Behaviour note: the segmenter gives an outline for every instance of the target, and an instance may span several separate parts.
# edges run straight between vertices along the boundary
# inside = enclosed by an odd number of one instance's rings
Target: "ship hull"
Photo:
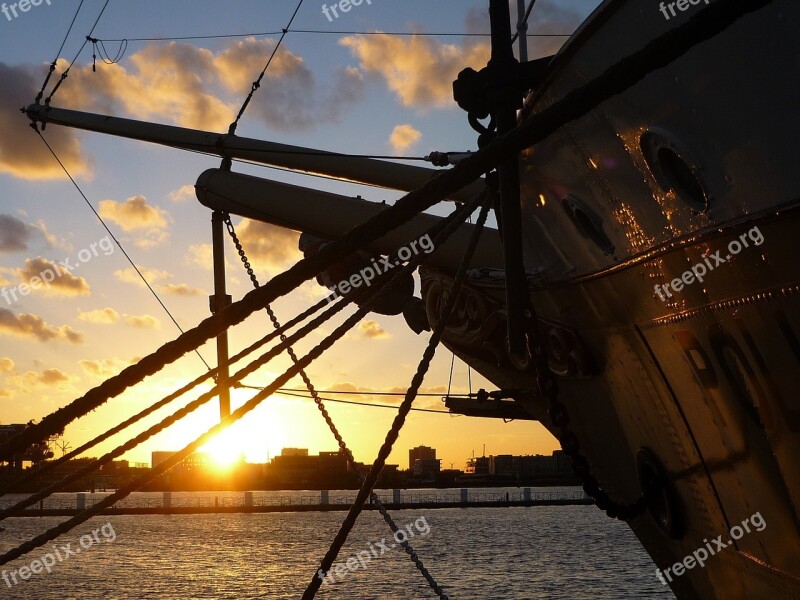
[[[682,525],[671,532],[650,512],[631,521],[631,527],[661,570],[672,566],[667,582],[679,598],[800,598],[800,303],[800,238],[800,170],[795,166],[800,125],[792,113],[800,102],[800,88],[784,79],[797,71],[800,50],[792,25],[800,16],[800,5],[779,0],[734,24],[729,29],[526,152],[521,159],[526,268],[539,279],[530,292],[554,372],[559,375],[560,399],[569,408],[570,425],[599,482],[614,500],[632,503],[641,493],[639,474],[642,451],[658,460],[675,495],[674,516]],[[529,99],[525,116],[549,105],[659,34],[691,17],[689,12],[667,20],[653,4],[612,1],[603,4],[555,59],[553,73]],[[444,343],[501,388],[536,388],[532,372],[516,369],[505,351],[504,282],[474,276],[462,295],[456,321],[449,327]],[[446,274],[428,268],[423,274],[423,291],[432,319],[450,282]],[[703,547],[715,550],[703,566],[673,567]],[[550,428],[544,399],[530,401],[528,411]],[[765,525],[756,529],[748,519],[761,516]],[[708,546],[718,538],[726,547]]]

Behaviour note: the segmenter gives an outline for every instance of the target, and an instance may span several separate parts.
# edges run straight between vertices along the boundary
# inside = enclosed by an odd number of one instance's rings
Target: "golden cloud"
[[[272,272],[281,272],[304,257],[298,248],[299,234],[294,231],[263,222],[247,219],[243,219],[236,229],[241,242],[248,256],[254,265]]]
[[[66,325],[57,328],[49,326],[42,318],[32,314],[15,314],[10,310],[0,308],[0,334],[11,335],[24,338],[34,338],[41,342],[60,341],[66,341],[73,344],[83,343],[83,334]]]
[[[173,202],[179,203],[196,197],[195,188],[194,184],[187,184],[171,192],[167,195],[167,199]]]
[[[185,297],[190,297],[203,296],[208,294],[203,290],[198,288],[190,287],[188,284],[183,283],[179,284],[168,284],[161,286],[161,290],[165,293],[171,295]]]
[[[15,363],[10,358],[4,357],[0,359],[0,372],[9,372],[13,371],[15,367]]]
[[[49,284],[39,283],[35,289],[67,296],[85,296],[91,294],[91,288],[85,278],[76,276],[55,263],[42,257],[38,257],[34,259],[26,259],[25,268],[16,270],[17,275],[23,283],[33,286],[31,282],[35,277],[41,282],[44,273],[49,272],[53,274],[54,278]]]
[[[132,327],[143,329],[158,329],[161,325],[160,321],[156,318],[150,315],[125,315],[125,322]]]
[[[142,287],[146,286],[136,271],[132,266],[126,269],[114,271],[114,277],[120,282],[133,284]],[[139,267],[139,270],[146,279],[151,283],[172,279],[173,275],[167,271],[159,269],[143,267]]]
[[[107,308],[79,313],[78,319],[82,321],[94,324],[113,324],[119,321],[120,315],[117,311],[109,307],[105,307]]]
[[[211,244],[198,244],[189,246],[189,262],[204,269],[211,270],[213,266],[213,248]]]
[[[415,36],[406,39],[385,35],[346,37],[339,41],[359,59],[361,70],[379,75],[385,79],[389,89],[397,95],[404,107],[438,108],[455,106],[452,96],[452,84],[461,70],[468,66],[479,69],[485,66],[491,56],[489,43],[469,43],[463,46],[441,43],[431,39]]]
[[[134,196],[121,203],[111,200],[102,200],[99,205],[99,212],[100,216],[117,224],[123,231],[128,232],[144,229],[162,229],[166,227],[169,215],[165,210],[149,204],[146,198],[142,196]]]
[[[417,130],[412,126],[408,124],[395,126],[390,136],[390,143],[394,150],[399,153],[407,150],[412,146],[417,143],[422,136],[421,132]]]
[[[380,325],[380,324],[373,320],[365,320],[360,323],[358,329],[360,334],[364,337],[371,339],[386,339],[391,337]]]
[[[137,360],[127,361],[116,358],[111,359],[89,360],[80,360],[79,364],[84,371],[89,375],[105,379],[116,375],[128,366],[136,362]]]
[[[0,173],[7,173],[19,178],[30,180],[60,179],[65,175],[46,147],[30,129],[29,122],[19,109],[32,103],[43,79],[45,75],[41,68],[13,67],[0,62],[0,80],[3,84],[0,88],[0,131],[4,132],[0,140]],[[45,137],[73,176],[82,177],[90,174],[90,164],[79,144],[76,132],[65,128],[53,128],[46,131]]]

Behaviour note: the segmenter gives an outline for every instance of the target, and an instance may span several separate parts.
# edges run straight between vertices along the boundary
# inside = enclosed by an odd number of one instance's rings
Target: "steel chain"
[[[344,453],[349,465],[358,476],[362,485],[366,477],[357,467],[354,456],[345,442],[312,382],[305,371],[301,369],[299,373],[302,379],[330,430],[334,436],[340,449]],[[254,287],[258,289],[260,284],[238,236],[229,214],[224,213],[224,222],[242,263]],[[408,541],[404,539],[400,544],[431,587],[439,597],[446,600],[447,596],[432,576]],[[394,534],[400,529],[378,496],[372,491],[370,499]],[[280,329],[281,325],[270,304],[264,306],[275,329]],[[298,359],[293,349],[290,345],[286,350],[292,360],[296,365]],[[283,332],[279,337],[285,342],[286,338]]]

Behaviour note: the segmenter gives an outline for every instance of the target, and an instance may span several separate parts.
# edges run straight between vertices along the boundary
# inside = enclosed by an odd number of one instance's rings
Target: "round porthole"
[[[609,255],[613,254],[615,247],[604,231],[602,220],[598,214],[585,202],[576,196],[568,193],[561,201],[562,206],[578,231],[584,238],[591,241],[602,251],[604,255]]]
[[[660,187],[666,192],[673,192],[693,210],[697,212],[706,212],[709,208],[709,195],[701,177],[698,168],[685,149],[671,136],[665,132],[655,130],[651,130],[642,135],[641,144],[643,155],[652,173]]]

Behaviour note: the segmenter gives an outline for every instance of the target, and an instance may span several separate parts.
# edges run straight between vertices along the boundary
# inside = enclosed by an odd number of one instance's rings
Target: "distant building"
[[[207,470],[212,463],[212,461],[206,453],[196,452],[183,460],[171,469],[173,473],[187,473]],[[175,452],[167,451],[153,451],[151,457],[151,467],[154,468],[164,462],[175,454]]]
[[[308,449],[298,448],[283,448],[281,452],[281,456],[292,457],[298,457],[302,456],[307,457],[309,453]]]
[[[419,446],[409,450],[409,470],[413,471],[416,460],[436,460],[436,449],[425,446]]]
[[[498,477],[514,477],[515,470],[514,467],[514,457],[510,455],[489,456],[489,474]]]
[[[273,485],[287,489],[306,489],[318,486],[324,486],[335,489],[342,485],[350,484],[355,476],[349,467],[347,459],[343,452],[322,452],[315,456],[309,456],[306,449],[287,448],[282,450],[281,455],[274,458],[267,468],[266,473],[268,481]]]
[[[153,451],[151,454],[151,468],[154,468],[165,461],[174,454],[174,452],[160,451]]]
[[[441,459],[416,459],[413,467],[412,474],[413,478],[418,480],[435,482],[440,474],[441,468]]]
[[[465,475],[486,476],[490,474],[490,457],[474,457],[467,460],[465,471]]]
[[[523,456],[501,455],[485,457],[475,457],[468,459],[465,471],[465,481],[476,481],[481,478],[485,481],[500,483],[505,482],[548,482],[552,483],[561,482],[568,484],[575,483],[575,478],[571,468],[571,462],[563,451],[557,450],[551,456],[533,455]]]

